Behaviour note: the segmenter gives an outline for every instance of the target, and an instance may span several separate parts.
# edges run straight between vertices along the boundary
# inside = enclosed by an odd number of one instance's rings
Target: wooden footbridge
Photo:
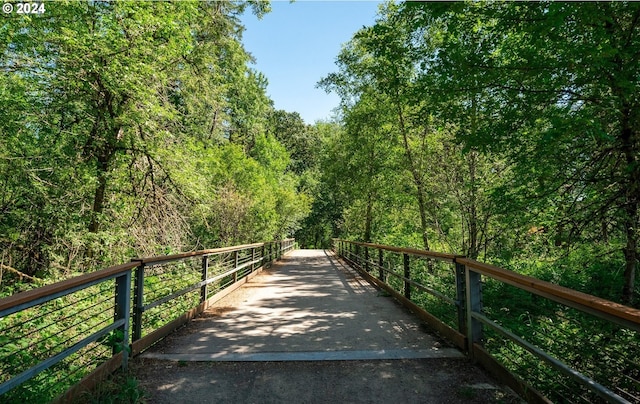
[[[381,402],[391,399],[410,402],[518,402],[510,392],[529,402],[640,402],[640,311],[635,309],[455,255],[335,239],[333,250],[295,250],[294,239],[141,259],[0,299],[0,402],[80,401],[98,382],[121,368],[132,368],[153,402],[322,402],[326,401]]]

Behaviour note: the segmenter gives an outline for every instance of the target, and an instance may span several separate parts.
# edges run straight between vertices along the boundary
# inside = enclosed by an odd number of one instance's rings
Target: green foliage
[[[336,122],[318,122],[308,132],[315,139],[312,143],[318,145],[314,150],[315,157],[311,156],[310,161],[316,161],[301,175],[300,189],[312,196],[310,212],[301,224],[301,229],[295,233],[296,240],[302,248],[327,248],[331,246],[331,238],[339,234],[339,228],[341,220],[343,206],[348,204],[348,194],[344,193],[345,189],[345,184],[337,174],[340,169],[341,156],[340,141],[343,130]]]
[[[74,293],[5,317],[0,321],[3,336],[0,340],[0,378],[3,382],[23,372],[44,360],[60,353],[113,321],[113,292],[115,285],[112,279]],[[96,342],[92,343],[3,395],[2,399],[8,402],[48,402],[64,392],[70,386],[79,381],[88,373],[111,356],[113,351],[120,351],[127,348],[123,347],[122,332],[115,330]]]
[[[266,94],[266,78],[248,66],[251,59],[240,43],[242,28],[237,17],[248,8],[260,16],[271,9],[267,2],[92,2],[69,1],[52,4],[45,14],[7,20],[1,31],[3,75],[0,79],[0,107],[4,113],[0,125],[0,263],[25,274],[53,280],[129,260],[133,256],[146,256],[291,236],[309,210],[311,199],[299,180],[310,160],[312,135],[298,145],[277,136],[278,132],[297,133],[299,122],[272,123],[276,115]],[[15,290],[11,282],[2,282],[3,295]],[[289,160],[295,151],[296,163]]]
[[[269,132],[273,134],[286,148],[290,155],[291,160],[289,166],[290,170],[294,173],[301,175],[317,166],[319,160],[321,155],[321,139],[318,133],[319,128],[323,123],[318,123],[314,126],[307,126],[297,112],[290,113],[280,110],[274,110],[269,116]]]
[[[340,236],[459,253],[515,268],[541,261],[539,273],[557,273],[556,262],[584,275],[584,279],[563,278],[586,292],[603,279],[608,279],[606,295],[630,304],[633,300],[638,263],[640,230],[640,178],[637,79],[640,64],[635,55],[640,44],[637,33],[640,9],[636,3],[522,3],[476,2],[444,3],[409,2],[384,4],[374,25],[358,30],[337,57],[338,70],[319,81],[322,87],[341,95],[344,133],[329,154],[339,169],[323,170],[336,178],[324,180],[344,184]],[[589,252],[578,263],[578,251]],[[614,284],[619,287],[617,295],[609,293]]]
[[[118,372],[105,381],[99,384],[98,388],[93,391],[84,393],[73,402],[81,403],[100,404],[139,404],[146,403],[148,398],[144,390],[142,390],[135,378],[126,373]]]
[[[338,190],[333,233],[339,237],[464,254],[499,266],[611,300],[637,306],[640,211],[640,138],[638,98],[640,8],[637,3],[469,2],[448,3],[420,2],[389,3],[382,6],[375,24],[358,31],[337,56],[337,71],[320,80],[320,86],[341,96],[343,130],[325,148],[328,154],[322,180]],[[487,281],[482,299],[487,315],[594,379],[637,391],[634,367],[637,344],[621,331],[513,288]],[[485,341],[485,347],[509,369],[558,401],[570,401],[584,393],[585,400],[599,401],[521,348],[492,333]],[[456,325],[451,307],[426,293],[413,291],[415,301],[450,325]],[[415,274],[420,281],[450,296],[450,283],[433,282],[429,267]],[[390,275],[389,284],[401,293],[403,280]]]
[[[640,388],[637,377],[640,373],[637,361],[640,344],[637,330],[583,310],[579,310],[483,275],[482,286],[482,313],[487,319],[575,370],[632,401]],[[521,345],[483,320],[482,347],[509,371],[540,392],[554,402],[577,401],[600,401],[596,394]],[[423,259],[411,255],[409,259],[412,301],[445,324],[460,331],[458,315],[462,313],[455,303],[457,297],[455,269],[452,263]],[[365,252],[363,247],[352,246],[346,248],[347,255],[354,253],[361,269],[366,270],[374,277],[384,276],[385,283],[401,295],[405,293],[405,271],[403,254],[390,251],[371,248]],[[379,275],[379,259],[385,271],[383,275]]]
[[[337,71],[320,80],[320,86],[341,96],[340,121],[305,125],[298,113],[274,110],[266,92],[266,77],[247,66],[251,59],[241,46],[239,16],[248,6],[259,16],[270,10],[267,2],[70,2],[52,3],[44,15],[8,19],[0,30],[3,73],[0,77],[0,264],[1,295],[33,287],[13,281],[24,275],[53,280],[128,260],[132,256],[147,256],[285,237],[294,234],[302,247],[328,247],[334,236],[462,254],[592,294],[633,305],[639,290],[637,281],[640,229],[639,35],[639,3],[393,2],[382,5],[375,23],[356,32],[337,57]],[[582,341],[582,320],[570,314],[546,313],[532,298],[489,283],[486,296],[503,300],[489,311],[524,334],[538,328],[553,337],[538,339],[544,345],[564,335]],[[168,285],[163,273],[148,276],[149,287],[160,296],[187,284]],[[517,369],[531,364],[522,351],[494,342]],[[422,292],[415,299],[451,322],[451,311]],[[25,340],[3,341],[2,354],[24,348]],[[542,380],[554,380],[549,368],[534,369]],[[44,336],[55,342],[57,325],[48,326]],[[420,281],[437,285],[427,268]],[[16,354],[11,363],[29,362],[29,355]],[[154,321],[165,322],[171,318],[158,309]],[[186,296],[180,304],[188,308],[195,296]],[[102,342],[110,350],[117,337]],[[189,268],[174,268],[171,277]],[[580,362],[573,353],[566,360]]]

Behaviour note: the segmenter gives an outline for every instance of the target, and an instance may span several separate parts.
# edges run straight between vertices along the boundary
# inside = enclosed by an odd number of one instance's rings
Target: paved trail
[[[202,316],[146,352],[132,364],[137,377],[148,392],[152,403],[254,402],[259,403],[383,402],[442,403],[502,401],[517,401],[503,392],[479,369],[471,365],[460,352],[433,335],[409,313],[390,298],[370,285],[349,268],[344,266],[328,252],[321,250],[296,250],[270,269],[257,276],[237,291],[224,298]]]

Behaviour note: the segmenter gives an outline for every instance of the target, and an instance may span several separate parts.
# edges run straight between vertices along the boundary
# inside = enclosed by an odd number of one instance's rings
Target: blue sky
[[[311,124],[318,120],[329,119],[332,114],[331,110],[338,106],[339,98],[334,94],[326,94],[324,90],[315,88],[317,82],[329,73],[336,71],[335,59],[339,52],[342,44],[348,42],[355,32],[364,26],[371,26],[374,22],[380,1],[298,1],[291,3],[287,1],[272,1],[272,11],[259,20],[254,15],[247,12],[242,18],[242,22],[246,29],[243,35],[243,42],[246,50],[254,56],[256,63],[253,67],[264,74],[269,82],[267,91],[274,103],[276,109],[281,109],[291,112],[299,112],[306,123]]]

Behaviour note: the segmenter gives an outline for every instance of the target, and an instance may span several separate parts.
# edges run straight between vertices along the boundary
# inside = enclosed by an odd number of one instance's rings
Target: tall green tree
[[[430,249],[428,232],[434,211],[427,194],[428,190],[425,184],[424,171],[421,166],[423,162],[415,148],[425,144],[415,139],[427,135],[424,130],[425,124],[420,114],[415,113],[420,101],[416,102],[413,81],[415,73],[411,54],[405,33],[389,23],[385,18],[392,13],[396,5],[388,4],[374,26],[361,29],[343,49],[337,60],[340,72],[331,74],[321,81],[321,85],[330,90],[335,90],[347,101],[354,99],[356,103],[366,92],[379,92],[378,107],[390,110],[394,115],[394,126],[402,144],[405,155],[405,166],[411,177],[419,210],[423,248]]]
[[[474,258],[483,250],[489,256],[507,258],[525,250],[539,255],[550,251],[556,258],[571,253],[571,249],[599,245],[612,260],[607,266],[614,272],[618,261],[623,261],[622,301],[632,302],[638,263],[638,204],[640,180],[638,158],[638,6],[634,3],[524,3],[478,2],[442,3],[409,2],[384,4],[374,25],[357,32],[338,57],[339,72],[324,78],[321,85],[342,95],[346,119],[370,87],[376,95],[377,108],[393,112],[395,118],[389,121],[395,133],[385,140],[398,142],[404,150],[404,165],[412,183],[425,248],[441,242]],[[534,252],[527,247],[537,243],[531,235],[547,244]],[[457,232],[452,224],[459,221],[462,225]]]
[[[0,222],[3,265],[14,265],[27,275],[61,267],[65,273],[120,261],[135,254],[145,255],[220,244],[263,240],[292,234],[307,211],[308,197],[299,192],[297,175],[286,172],[290,154],[273,136],[265,134],[272,103],[266,95],[266,78],[247,66],[251,59],[240,43],[242,29],[238,17],[250,5],[258,16],[269,10],[267,2],[73,2],[51,4],[44,15],[9,20],[0,31],[3,46],[0,103],[3,112],[0,160],[2,216]]]
[[[437,34],[441,28],[436,24],[421,27],[416,33],[414,21],[396,4],[388,4],[381,8],[379,17],[374,26],[361,29],[344,48],[338,58],[339,72],[330,75],[321,82],[326,89],[338,91],[345,103],[345,121],[354,114],[366,95],[379,111],[386,111],[385,122],[391,128],[381,142],[396,146],[403,156],[399,160],[408,177],[405,181],[410,184],[416,204],[423,247],[462,251],[473,257],[477,257],[482,243],[486,243],[487,211],[480,208],[481,197],[476,182],[480,169],[477,152],[462,154],[463,149],[456,144],[453,134],[468,128],[450,120],[439,109],[440,98],[434,94],[441,91],[436,84],[424,79],[431,74],[429,62],[436,58],[440,43]],[[380,126],[379,121],[372,120],[368,123],[373,129]],[[445,172],[445,166],[458,169],[456,174]],[[461,222],[465,234],[460,234],[456,220]],[[461,165],[464,160],[469,164]]]
[[[294,173],[300,175],[307,171],[316,167],[319,159],[321,139],[314,127],[306,124],[297,112],[289,112],[282,110],[273,110],[268,117],[268,132],[272,134],[277,140],[283,144],[290,154],[291,161],[289,169]]]
[[[640,176],[640,144],[638,106],[638,81],[640,45],[639,30],[640,8],[637,3],[500,3],[486,2],[434,7],[408,3],[405,8],[415,16],[422,15],[425,21],[432,21],[434,13],[445,22],[446,29],[439,58],[440,80],[451,76],[449,91],[473,91],[483,98],[485,110],[492,115],[491,123],[465,140],[469,145],[507,153],[514,168],[514,176],[510,188],[520,193],[516,199],[534,211],[536,206],[550,203],[558,207],[554,218],[556,230],[567,229],[573,238],[588,237],[590,233],[606,239],[613,234],[619,235],[625,264],[622,300],[632,302],[638,263]],[[424,11],[415,15],[416,8]]]

